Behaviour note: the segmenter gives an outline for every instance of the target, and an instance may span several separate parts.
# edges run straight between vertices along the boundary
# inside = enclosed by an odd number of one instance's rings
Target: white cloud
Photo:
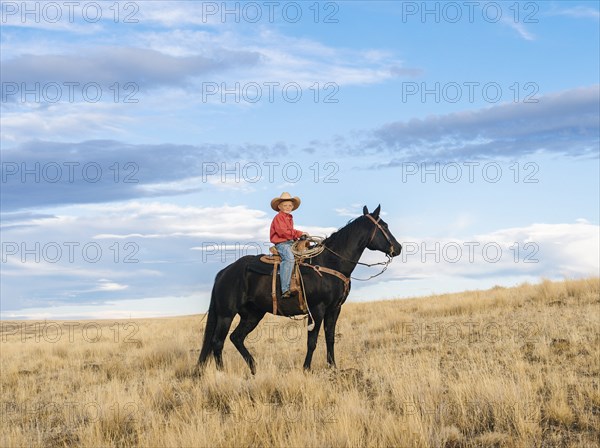
[[[210,297],[210,291],[203,290],[191,295],[181,296],[170,296],[150,297],[139,300],[106,301],[105,303],[66,305],[59,305],[51,307],[25,307],[4,313],[2,317],[6,319],[14,319],[18,320],[25,319],[38,320],[55,319],[113,319],[148,318],[197,314],[205,312],[208,306],[208,297]]]
[[[3,232],[3,312],[29,307],[68,305],[84,305],[89,302],[104,303],[108,300],[124,300],[176,294],[189,295],[203,285],[211,284],[216,272],[242,255],[266,253],[269,243],[269,228],[271,216],[263,211],[241,206],[204,207],[155,202],[133,202],[65,207],[46,218],[24,213],[13,214],[10,221],[18,225]],[[337,230],[329,227],[296,226],[314,235],[325,236]],[[36,282],[23,282],[23,278],[36,278]]]
[[[126,289],[128,288],[128,285],[125,285],[110,281],[110,280],[105,279],[101,279],[98,281],[98,285],[97,290],[100,291],[116,291]]]
[[[359,216],[363,213],[363,208],[364,204],[357,203],[353,203],[347,207],[333,208],[337,215],[345,217],[349,217],[353,218]],[[384,211],[381,215],[385,215]],[[374,210],[369,210],[372,211]]]
[[[211,282],[216,271],[223,267],[223,262],[218,255],[201,256],[191,253],[190,248],[206,242],[245,241],[268,241],[269,218],[265,212],[240,206],[207,207],[185,206],[156,202],[130,202],[108,204],[65,207],[55,213],[53,218],[39,218],[35,215],[16,214],[11,221],[13,227],[3,231],[3,272],[2,293],[3,313],[26,307],[81,305],[92,302],[104,303],[108,300],[136,299],[173,294],[189,295],[203,285]],[[224,261],[230,263],[235,257],[229,254]],[[23,282],[24,278],[37,278],[35,282]]]
[[[155,201],[67,207],[47,218],[24,214],[15,215],[13,221],[27,226],[17,227],[4,233],[4,241],[25,242],[29,249],[35,244],[78,242],[74,263],[52,263],[42,259],[39,264],[30,259],[23,264],[19,254],[12,256],[3,265],[3,317],[26,314],[31,317],[46,312],[55,317],[66,309],[71,313],[85,314],[85,306],[92,301],[99,304],[92,315],[97,317],[107,302],[176,295],[189,296],[199,289],[210,289],[215,272],[243,255],[267,251],[270,214],[243,206],[201,207],[170,204]],[[359,299],[418,295],[473,287],[485,288],[493,285],[528,281],[542,277],[557,278],[599,275],[599,226],[582,219],[573,223],[553,224],[539,223],[460,238],[407,237],[402,239],[404,253],[395,259],[384,275],[366,284],[355,282],[352,297]],[[79,249],[84,243],[98,243],[102,248],[105,257],[97,263],[82,261]],[[128,253],[123,243],[136,243],[138,263],[124,264],[121,259]],[[296,225],[313,235],[324,236],[331,234],[335,228]],[[371,263],[384,261],[383,253],[366,251],[361,261]],[[366,278],[378,272],[380,268],[358,267],[353,277]],[[165,315],[160,307],[144,309],[152,315]],[[39,278],[37,282],[22,282],[23,278]],[[117,244],[121,261],[114,262]],[[469,221],[468,217],[460,215],[458,223]],[[185,314],[180,307],[171,313]],[[25,313],[24,307],[37,310]],[[201,301],[206,304],[207,296],[203,295]],[[147,315],[140,311],[135,317]]]
[[[140,4],[139,12],[140,20],[144,23],[152,23],[167,27],[178,27],[190,25],[209,26],[217,26],[222,24],[221,15],[214,12],[214,8],[224,7],[225,3],[215,2],[201,2],[171,1],[147,1]]]
[[[574,7],[565,9],[555,10],[548,13],[550,15],[557,15],[578,18],[591,19],[596,20],[600,19],[600,11],[597,9],[589,7],[579,5]]]
[[[520,22],[515,22],[513,18],[504,17],[501,22],[513,29],[518,33],[520,37],[528,41],[532,41],[536,39],[536,37],[534,34],[527,30],[524,24]]]
[[[75,103],[64,102],[42,107],[38,104],[33,106],[27,105],[25,109],[2,112],[2,143],[19,143],[25,140],[51,138],[55,140],[69,140],[84,135],[90,138],[102,136],[108,133],[114,136],[123,136],[127,133],[127,129],[136,119],[126,113],[131,105],[121,105],[113,103],[91,103],[87,102]]]
[[[172,55],[187,56],[203,54],[216,48],[260,55],[260,63],[221,75],[219,79],[229,82],[279,82],[283,84],[290,82],[297,82],[304,88],[308,88],[316,82],[324,83],[331,82],[341,85],[360,85],[378,83],[400,76],[413,77],[420,72],[419,69],[407,67],[405,63],[389,52],[374,49],[360,50],[329,46],[314,39],[294,37],[283,34],[270,27],[258,24],[250,33],[240,30],[231,30],[215,33],[210,33],[203,30],[176,29],[162,32],[156,31],[136,36],[137,45],[143,45],[149,49]]]
[[[575,223],[553,224],[533,224],[523,227],[502,229],[492,232],[461,239],[422,237],[407,237],[400,241],[403,246],[403,254],[395,259],[382,276],[368,282],[353,282],[353,293],[349,301],[368,301],[374,298],[403,298],[463,291],[473,289],[487,289],[497,285],[508,287],[525,282],[536,282],[543,278],[559,280],[600,275],[599,257],[600,243],[600,227],[578,219]],[[364,268],[359,266],[352,277],[366,278],[380,271],[381,267]],[[368,263],[382,262],[382,253],[366,251],[360,261]],[[499,257],[496,248],[502,249]]]
[[[6,28],[30,28],[53,32],[65,32],[90,35],[103,31],[102,18],[109,21],[114,18],[113,13],[108,10],[110,4],[101,5],[102,2],[84,6],[79,2],[57,2],[19,1],[21,2],[1,1],[3,34]],[[88,11],[87,6],[91,6]]]
[[[337,214],[337,215],[345,217],[354,217],[358,214],[355,211],[348,208],[335,208],[334,210]]]
[[[425,118],[387,124],[371,132],[358,142],[353,145],[343,141],[339,144],[341,151],[349,151],[354,155],[363,155],[366,148],[376,152],[391,151],[396,158],[384,166],[394,166],[406,160],[460,160],[485,157],[503,158],[539,152],[597,156],[599,111],[597,107],[600,93],[599,84],[548,94],[536,99],[536,103],[504,103],[475,110],[439,115],[432,115]]]
[[[402,263],[393,263],[388,270],[388,281],[395,279],[422,279],[427,282],[439,277],[455,277],[467,279],[485,279],[489,282],[501,282],[503,278],[519,278],[544,277],[556,279],[598,275],[600,268],[600,226],[579,220],[574,223],[552,224],[538,223],[524,227],[501,229],[485,234],[474,235],[470,238],[453,238],[408,237],[400,241],[403,246],[403,253],[399,258]],[[368,263],[378,259],[378,254],[369,253],[364,256]]]

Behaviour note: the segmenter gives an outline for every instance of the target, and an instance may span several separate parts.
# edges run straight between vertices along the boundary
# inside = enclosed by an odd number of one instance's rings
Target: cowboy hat
[[[297,210],[300,205],[301,201],[299,197],[293,197],[287,192],[283,192],[280,197],[273,198],[271,202],[271,206],[274,211],[279,211],[278,207],[281,202],[286,201],[292,201],[293,205],[293,209],[291,210]]]

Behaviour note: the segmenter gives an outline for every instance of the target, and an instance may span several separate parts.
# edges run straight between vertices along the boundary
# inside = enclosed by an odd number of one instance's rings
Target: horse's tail
[[[216,298],[215,287],[213,287],[207,318],[207,321],[204,333],[204,337],[198,361],[199,366],[206,364],[208,358],[212,353],[213,336],[214,336],[217,321],[216,304]],[[220,276],[220,272],[217,276],[217,280]]]

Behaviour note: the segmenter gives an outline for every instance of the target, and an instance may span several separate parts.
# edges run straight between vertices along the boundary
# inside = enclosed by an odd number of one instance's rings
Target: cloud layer
[[[392,160],[390,165],[405,161],[442,161],[471,160],[483,158],[512,158],[542,152],[581,156],[598,157],[599,138],[598,133],[600,92],[599,85],[574,89],[540,97],[537,103],[507,103],[476,110],[429,116],[425,118],[387,124],[367,133],[367,137],[351,149],[352,155],[359,156],[362,152],[391,153],[398,160]]]
[[[241,256],[267,252],[270,217],[263,211],[242,206],[204,207],[180,206],[162,202],[127,202],[121,203],[72,207],[68,213],[49,215],[21,213],[12,215],[12,227],[3,232],[2,256],[3,260],[2,311],[4,317],[10,313],[26,316],[29,308],[95,305],[101,311],[107,302],[118,303],[155,297],[197,297],[196,313],[206,309],[214,277],[218,271]],[[351,297],[360,297],[362,288],[387,288],[388,294],[407,297],[426,287],[444,288],[438,283],[444,278],[467,281],[501,282],[507,278],[526,280],[542,276],[550,278],[579,277],[598,274],[599,227],[582,220],[576,223],[542,224],[502,229],[461,239],[435,238],[425,236],[399,237],[405,252],[392,263],[384,275],[366,284],[355,283],[357,290]],[[382,253],[366,251],[361,261],[371,263],[382,259]],[[313,235],[328,235],[333,228],[305,227]],[[373,269],[358,268],[355,277],[364,278],[373,274]]]
[[[151,49],[128,47],[103,47],[92,49],[84,54],[22,55],[3,62],[3,82],[11,82],[26,83],[30,86],[36,83],[59,82],[77,82],[81,83],[96,82],[106,87],[118,82],[122,83],[133,82],[144,88],[163,86],[184,85],[191,78],[206,76],[208,73],[221,72],[235,68],[252,67],[260,62],[260,53],[248,51],[232,51],[224,49],[212,49],[211,54],[206,55],[174,56]]]
[[[209,174],[226,162],[236,161],[253,156],[253,160],[285,155],[287,151],[286,145],[276,144],[271,146],[251,144],[246,145],[208,144],[195,146],[187,145],[134,145],[116,141],[95,140],[75,143],[32,141],[2,152],[2,189],[3,213],[23,209],[69,204],[107,202],[128,199],[192,193],[208,186]]]

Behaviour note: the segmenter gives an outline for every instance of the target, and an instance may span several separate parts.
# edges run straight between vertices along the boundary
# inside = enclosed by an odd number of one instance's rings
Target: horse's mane
[[[361,216],[354,218],[350,219],[344,226],[339,228],[324,240],[323,243],[325,245],[333,243],[344,245],[350,242],[350,235],[353,233],[349,231],[356,226],[358,221]]]

